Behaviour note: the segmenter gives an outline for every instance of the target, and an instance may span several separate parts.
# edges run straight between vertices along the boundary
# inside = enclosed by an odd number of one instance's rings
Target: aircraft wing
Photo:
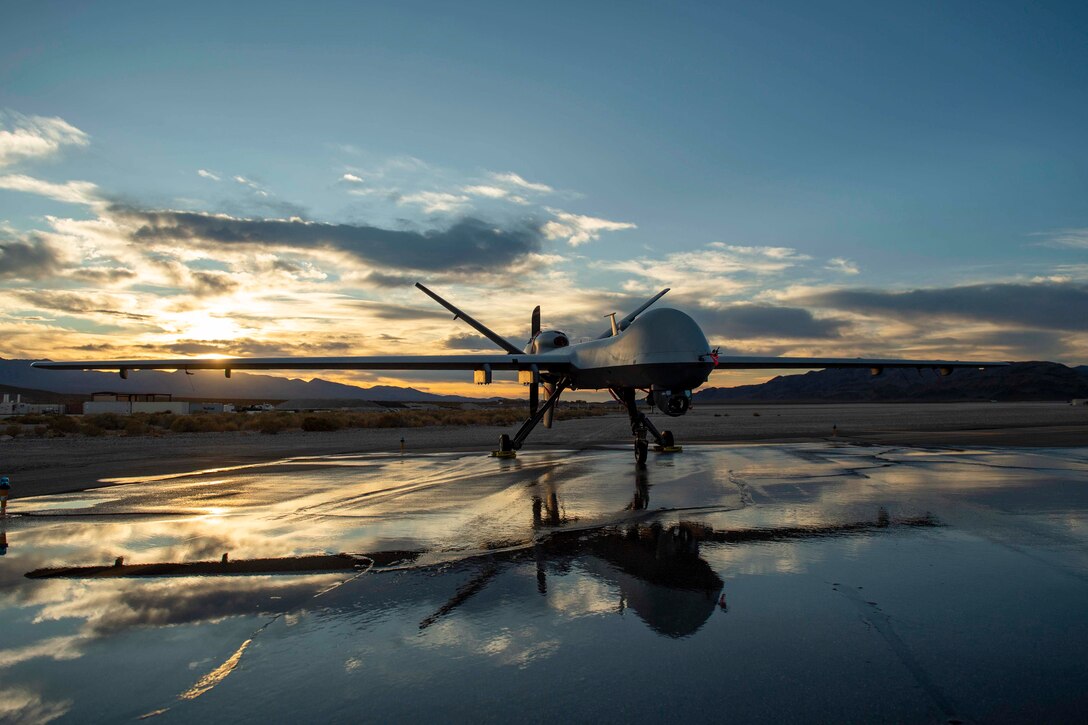
[[[482,370],[488,367],[492,370],[531,370],[534,364],[540,372],[565,373],[571,368],[568,357],[559,355],[501,354],[473,355],[329,357],[230,358],[199,358],[69,361],[35,361],[32,367],[57,370],[119,370],[125,377],[129,370],[153,369],[164,370],[222,370],[226,371],[241,370]]]
[[[931,368],[947,374],[956,368],[978,368],[1008,366],[1009,362],[991,361],[960,361],[882,358],[845,358],[797,357],[722,356],[717,356],[717,369],[813,369],[836,368],[868,368],[876,372],[889,368]]]

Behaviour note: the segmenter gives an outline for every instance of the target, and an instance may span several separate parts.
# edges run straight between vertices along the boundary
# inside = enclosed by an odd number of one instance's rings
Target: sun
[[[183,340],[212,341],[237,339],[244,334],[240,326],[225,312],[216,310],[193,310],[173,315],[168,324],[178,341]]]

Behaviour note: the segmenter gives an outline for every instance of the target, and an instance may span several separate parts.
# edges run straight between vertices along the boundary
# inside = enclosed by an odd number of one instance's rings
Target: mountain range
[[[831,369],[778,377],[761,384],[723,388],[717,387],[703,388],[694,395],[695,402],[771,401],[788,402],[964,401],[979,400],[1021,401],[1064,400],[1088,397],[1088,366],[1069,367],[1057,363],[1035,361],[1013,363],[1007,367],[957,370],[945,378],[929,369],[887,369],[880,375],[873,377],[867,369]]]

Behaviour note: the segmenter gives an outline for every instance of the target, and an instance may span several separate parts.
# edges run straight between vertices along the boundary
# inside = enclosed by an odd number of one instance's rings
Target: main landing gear
[[[635,461],[638,466],[644,466],[648,457],[649,444],[647,440],[647,433],[653,437],[655,443],[654,450],[661,453],[674,453],[682,451],[682,447],[676,446],[672,432],[667,430],[659,432],[647,416],[638,410],[636,399],[636,392],[634,388],[615,388],[610,390],[614,396],[625,408],[628,414],[635,439],[634,445]]]
[[[557,383],[545,403],[528,418],[512,439],[506,434],[500,435],[499,449],[492,451],[492,456],[500,458],[516,458],[516,451],[520,449],[528,435],[535,427],[555,405],[563,391],[569,386],[570,382],[568,378],[562,378]]]

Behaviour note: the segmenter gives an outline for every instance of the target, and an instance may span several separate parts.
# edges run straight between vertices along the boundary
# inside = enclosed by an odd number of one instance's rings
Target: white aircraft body
[[[886,368],[932,368],[947,376],[955,368],[1004,366],[1007,362],[891,359],[795,357],[721,356],[710,344],[695,320],[680,310],[665,308],[647,309],[669,290],[663,290],[618,322],[611,314],[612,328],[595,340],[571,344],[569,336],[558,330],[540,330],[540,307],[533,310],[530,341],[522,349],[500,336],[419,283],[417,287],[504,350],[506,354],[468,355],[244,358],[185,358],[148,360],[36,361],[34,367],[57,370],[118,370],[124,379],[132,369],[223,370],[228,378],[233,370],[473,370],[476,383],[490,384],[493,371],[518,371],[520,381],[529,386],[530,416],[513,438],[503,434],[496,456],[513,456],[538,422],[550,428],[555,405],[564,389],[607,389],[626,407],[635,439],[635,458],[640,464],[646,460],[649,434],[660,451],[678,451],[670,431],[659,431],[637,405],[636,391],[647,391],[653,404],[667,416],[683,416],[690,407],[692,391],[707,381],[714,369],[783,369],[868,368],[876,375]],[[547,398],[541,406],[539,402],[539,387],[543,387]]]

